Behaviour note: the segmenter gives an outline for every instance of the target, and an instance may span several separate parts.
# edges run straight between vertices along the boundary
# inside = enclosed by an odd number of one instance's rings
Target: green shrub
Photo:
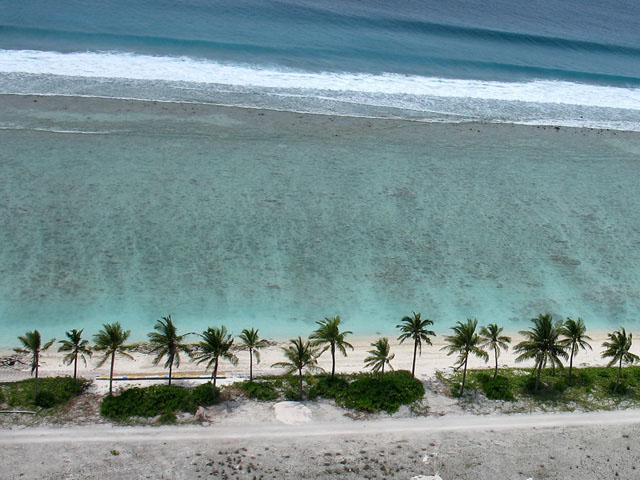
[[[4,402],[5,400],[5,398],[2,390],[0,387],[0,404]]]
[[[132,416],[151,417],[167,412],[184,411],[194,413],[197,406],[193,399],[189,390],[177,386],[156,385],[144,388],[135,387],[125,390],[121,394],[107,397],[103,400],[101,407],[101,414],[106,417],[117,420],[123,420]]]
[[[167,411],[162,414],[159,418],[157,423],[164,425],[174,424],[178,421],[177,420],[176,414],[172,411]]]
[[[338,402],[346,407],[362,411],[373,412],[383,410],[393,414],[401,405],[409,404],[420,399],[424,396],[424,388],[421,382],[413,377],[409,371],[397,371],[387,374],[383,377],[370,374],[362,375],[350,384],[348,389],[338,395]]]
[[[309,389],[309,399],[313,399],[318,397],[336,399],[349,388],[349,382],[345,379],[341,377],[334,377],[333,379],[329,376],[318,377],[318,381]]]
[[[35,405],[44,408],[48,408],[52,407],[56,405],[56,398],[54,394],[49,391],[45,390],[43,391],[39,391],[35,399]]]
[[[511,384],[507,378],[499,375],[495,379],[490,375],[486,374],[482,374],[477,376],[484,394],[490,399],[498,400],[515,401]]]
[[[298,401],[302,400],[302,399],[298,390],[290,389],[285,390],[284,395],[285,399],[289,401]]]
[[[270,382],[264,382],[248,381],[246,382],[242,382],[239,386],[248,397],[262,401],[270,401],[278,398],[279,394],[275,386]]]
[[[210,406],[216,404],[220,402],[220,390],[216,387],[214,388],[211,382],[207,382],[198,386],[191,391],[192,401],[198,406]]]

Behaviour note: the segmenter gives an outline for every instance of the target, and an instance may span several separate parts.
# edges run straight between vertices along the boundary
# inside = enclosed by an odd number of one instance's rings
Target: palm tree
[[[498,359],[501,349],[508,350],[509,344],[511,341],[510,337],[501,335],[503,328],[494,323],[484,326],[480,329],[481,342],[480,346],[484,348],[491,348],[494,352],[495,361],[494,380],[497,376],[498,370]]]
[[[286,373],[292,373],[298,370],[299,378],[299,395],[301,399],[303,395],[303,370],[307,370],[310,373],[320,372],[324,370],[317,365],[317,359],[320,354],[319,349],[310,341],[305,341],[300,337],[290,340],[290,345],[286,347],[282,347],[284,354],[288,361],[274,363],[272,367],[288,369]]]
[[[488,353],[481,348],[481,338],[476,331],[478,320],[469,318],[465,323],[458,321],[456,325],[452,329],[455,334],[445,337],[445,342],[449,345],[445,345],[441,350],[448,350],[447,355],[458,354],[458,362],[455,368],[463,367],[463,377],[459,396],[463,396],[466,379],[466,375],[469,353],[488,361]]]
[[[345,331],[341,332],[339,327],[341,320],[339,316],[334,317],[328,317],[323,320],[315,322],[320,326],[311,334],[310,339],[315,341],[316,345],[326,344],[325,348],[320,353],[320,355],[330,348],[332,359],[331,380],[335,375],[335,361],[336,347],[346,358],[347,354],[346,348],[353,350],[353,346],[345,340],[346,336],[353,333],[350,331]]]
[[[580,348],[586,350],[587,348],[592,349],[591,345],[587,341],[592,339],[586,335],[586,327],[581,316],[576,321],[569,317],[568,316],[561,329],[561,333],[565,338],[559,342],[566,348],[571,347],[569,357],[570,361],[569,372],[570,377],[572,374],[572,369],[573,359]]]
[[[640,359],[638,356],[630,352],[630,349],[632,345],[632,335],[630,332],[627,336],[625,329],[621,327],[621,329],[608,334],[609,340],[604,342],[602,346],[606,349],[602,353],[602,358],[612,357],[607,366],[611,366],[618,362],[618,370],[617,379],[613,391],[616,392],[620,381],[622,364],[623,362],[631,364],[634,363]]]
[[[539,388],[541,371],[549,361],[555,369],[556,364],[562,368],[562,363],[561,358],[566,359],[568,356],[565,348],[561,343],[559,338],[561,334],[561,326],[553,323],[552,318],[550,314],[539,314],[538,317],[531,320],[534,324],[529,331],[520,331],[520,334],[525,337],[525,340],[517,344],[514,349],[520,355],[515,359],[518,362],[530,359],[535,359],[536,378],[535,391],[537,392]]]
[[[191,352],[189,345],[182,343],[185,337],[190,334],[179,335],[170,315],[157,321],[154,327],[155,332],[150,332],[148,335],[152,348],[150,352],[156,354],[152,364],[157,365],[164,356],[168,357],[163,368],[169,368],[169,374],[168,385],[171,385],[172,377],[172,370],[174,365],[179,369],[180,361],[180,351],[190,356]]]
[[[436,336],[435,332],[426,328],[430,325],[433,325],[433,321],[428,319],[421,319],[421,313],[412,312],[413,316],[412,317],[408,316],[403,317],[401,321],[402,323],[396,326],[402,332],[398,339],[401,343],[410,338],[414,340],[414,344],[412,370],[412,376],[415,376],[416,355],[418,351],[421,356],[422,342],[432,346],[432,343],[429,336]]]
[[[393,368],[390,361],[394,359],[395,354],[390,354],[390,347],[388,338],[384,337],[370,344],[374,348],[367,352],[371,355],[365,358],[365,366],[371,368],[374,373],[381,372],[381,377],[384,378],[384,369],[387,364],[393,371]]]
[[[219,363],[220,358],[226,359],[233,365],[238,364],[238,358],[234,355],[232,350],[234,341],[233,337],[227,330],[225,326],[217,328],[208,327],[200,336],[203,339],[195,346],[197,350],[193,357],[198,363],[207,362],[206,369],[213,367],[211,378],[214,390],[216,386]]]
[[[270,345],[270,341],[259,338],[259,334],[257,329],[253,328],[249,330],[244,328],[239,337],[242,343],[240,348],[249,351],[250,363],[250,382],[253,378],[253,358],[255,355],[256,363],[260,363],[260,359],[259,350]]]
[[[35,372],[34,393],[34,400],[37,396],[38,392],[38,385],[39,363],[41,352],[45,351],[55,342],[55,338],[50,340],[43,345],[41,343],[41,336],[38,330],[30,331],[26,332],[24,336],[20,336],[18,337],[24,348],[15,348],[14,351],[18,353],[27,354],[31,354],[31,375]]]
[[[111,324],[103,324],[103,329],[93,336],[95,345],[94,350],[105,352],[103,357],[98,364],[98,367],[102,366],[110,357],[109,397],[112,395],[112,389],[113,373],[116,354],[119,354],[128,358],[134,359],[127,351],[133,347],[124,344],[130,336],[130,330],[123,330],[119,322]]]
[[[69,352],[64,356],[63,360],[67,365],[74,364],[74,372],[73,376],[74,380],[77,379],[77,363],[79,357],[84,362],[85,368],[87,365],[87,361],[85,355],[92,357],[92,352],[88,346],[88,340],[82,338],[83,328],[79,331],[72,329],[72,330],[65,332],[68,339],[64,339],[59,342],[61,345],[58,350],[58,352]]]

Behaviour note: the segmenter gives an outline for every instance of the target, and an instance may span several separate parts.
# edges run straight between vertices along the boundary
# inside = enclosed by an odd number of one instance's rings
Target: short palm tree
[[[64,356],[63,360],[67,365],[74,364],[74,371],[73,376],[74,380],[77,379],[77,369],[78,357],[82,360],[86,368],[87,362],[85,355],[90,357],[92,356],[92,352],[88,345],[88,340],[82,338],[83,329],[79,330],[73,329],[72,330],[65,332],[68,339],[64,339],[59,342],[61,345],[58,350],[60,352],[69,352]]]
[[[172,379],[172,370],[174,365],[179,369],[180,361],[180,352],[190,355],[191,351],[189,345],[183,343],[184,339],[190,334],[179,335],[170,315],[157,321],[154,327],[155,331],[148,334],[151,346],[152,347],[150,352],[156,354],[152,364],[157,365],[166,355],[166,361],[163,367],[169,369],[168,385],[171,385]]]
[[[501,349],[507,350],[512,339],[508,336],[501,335],[503,328],[494,323],[484,326],[480,330],[481,342],[480,347],[493,349],[495,360],[495,368],[493,378],[497,378],[498,368],[498,360]]]
[[[320,355],[329,349],[332,357],[332,361],[331,380],[335,375],[335,366],[336,362],[335,357],[337,348],[346,358],[347,354],[346,348],[353,350],[353,346],[344,339],[353,332],[349,331],[344,331],[340,332],[340,324],[341,320],[339,316],[334,317],[328,317],[323,320],[315,322],[320,326],[311,334],[310,339],[314,341],[316,345],[326,344],[325,348],[320,353]]]
[[[15,348],[14,351],[18,353],[27,354],[31,354],[31,375],[35,372],[34,393],[34,400],[38,394],[39,363],[41,352],[45,351],[55,342],[55,338],[50,340],[43,345],[41,341],[41,336],[38,330],[35,330],[30,332],[26,332],[24,336],[19,336],[18,338],[24,347],[20,348]]]
[[[384,373],[385,365],[388,365],[391,370],[394,370],[390,362],[390,361],[394,359],[395,355],[390,353],[390,347],[388,338],[384,337],[370,344],[374,349],[367,351],[370,355],[365,358],[365,366],[372,369],[374,373],[380,372],[383,379],[384,377]]]
[[[586,327],[581,316],[576,321],[569,317],[568,316],[561,329],[561,335],[566,337],[559,342],[566,348],[570,348],[569,358],[570,362],[569,369],[569,376],[572,376],[572,371],[573,359],[580,349],[586,350],[592,348],[588,341],[593,339],[586,335]]]
[[[234,341],[233,337],[224,326],[214,328],[210,327],[205,330],[200,336],[203,340],[195,345],[196,350],[193,356],[197,363],[201,363],[206,362],[206,369],[213,367],[211,378],[214,389],[216,386],[217,376],[220,358],[227,360],[233,365],[238,364],[238,359],[233,352],[233,345]]]
[[[130,330],[123,330],[119,322],[109,324],[103,324],[103,329],[93,336],[94,344],[95,342],[94,351],[104,351],[104,357],[98,362],[98,367],[102,366],[110,358],[109,396],[112,396],[112,386],[114,366],[116,354],[119,354],[128,358],[133,359],[133,357],[126,351],[131,349],[132,347],[125,344],[130,335]]]
[[[418,352],[421,355],[423,341],[426,345],[433,345],[429,337],[430,336],[436,336],[435,332],[427,328],[428,326],[433,325],[433,321],[428,319],[421,319],[421,313],[412,312],[414,316],[406,316],[402,318],[401,323],[396,326],[402,332],[398,339],[402,343],[409,338],[413,339],[414,343],[412,370],[412,376],[415,376],[416,356]]]
[[[451,327],[454,333],[453,335],[445,336],[445,341],[447,344],[441,350],[448,350],[447,355],[458,354],[457,368],[463,367],[463,377],[460,392],[461,397],[464,393],[464,389],[466,381],[466,374],[469,355],[472,354],[487,361],[489,355],[481,348],[481,338],[476,331],[478,322],[477,319],[468,318],[465,323],[458,321],[454,327]]]
[[[514,349],[519,355],[516,359],[517,362],[533,359],[535,363],[536,378],[535,391],[537,392],[539,388],[541,370],[546,366],[547,362],[551,363],[554,369],[556,365],[562,367],[562,363],[561,358],[566,360],[568,356],[565,347],[560,343],[561,327],[562,326],[554,323],[550,314],[539,314],[537,318],[532,319],[533,325],[530,330],[524,331],[520,331],[520,334],[525,337],[525,340],[517,344]]]
[[[286,347],[282,347],[283,352],[288,361],[274,363],[272,366],[278,368],[285,368],[289,374],[298,371],[299,379],[299,395],[301,399],[303,395],[303,369],[312,374],[323,371],[317,364],[317,360],[320,353],[319,349],[310,341],[304,341],[300,336],[296,339],[291,339],[290,344]]]
[[[613,391],[616,392],[620,382],[621,374],[622,362],[630,364],[637,362],[640,358],[629,351],[632,345],[632,333],[627,334],[624,328],[621,327],[621,329],[608,334],[609,340],[604,342],[602,346],[606,349],[602,353],[602,358],[612,358],[608,365],[611,366],[618,362],[618,370],[617,379]]]
[[[242,343],[239,349],[248,350],[250,359],[250,382],[253,378],[253,359],[255,355],[256,363],[260,363],[260,357],[259,350],[270,345],[269,341],[264,339],[260,339],[259,334],[257,329],[251,328],[253,329],[244,329],[239,336],[239,338]]]

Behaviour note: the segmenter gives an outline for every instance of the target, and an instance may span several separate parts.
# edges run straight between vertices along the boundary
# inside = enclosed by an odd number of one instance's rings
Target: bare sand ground
[[[640,447],[634,439],[640,432],[639,420],[635,411],[574,414],[516,415],[497,417],[448,417],[398,420],[388,419],[360,422],[321,422],[298,425],[268,426],[252,424],[206,427],[110,427],[104,426],[64,429],[28,429],[3,432],[0,436],[0,477],[9,479],[176,478],[264,479],[333,478],[412,478],[437,474],[441,479],[570,479],[639,478]]]

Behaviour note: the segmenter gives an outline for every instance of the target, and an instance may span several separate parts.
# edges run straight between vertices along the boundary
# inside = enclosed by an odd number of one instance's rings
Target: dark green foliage
[[[158,422],[159,424],[166,425],[174,424],[177,422],[177,418],[174,412],[172,411],[166,411],[159,417]]]
[[[4,395],[1,389],[0,390],[0,404],[4,402],[5,398],[4,399]]]
[[[319,397],[325,398],[336,399],[349,388],[349,383],[344,377],[332,377],[323,376],[318,378],[318,382],[309,389],[309,398],[312,399]]]
[[[156,385],[144,388],[130,388],[118,395],[106,397],[101,406],[101,415],[116,420],[124,420],[130,417],[151,417],[161,414],[180,412],[195,413],[199,404],[210,405],[219,401],[219,392],[216,388],[214,391],[210,383],[198,386],[195,390],[189,390],[178,386]]]
[[[213,387],[212,382],[208,382],[198,386],[191,391],[192,398],[196,405],[201,406],[210,406],[216,404],[220,402],[220,391],[217,387]]]
[[[424,396],[424,388],[421,382],[413,377],[409,371],[394,371],[382,377],[374,375],[362,375],[350,384],[348,389],[339,396],[337,401],[346,407],[362,411],[375,412],[383,410],[389,413],[395,412],[402,405],[411,403],[420,399]]]
[[[261,401],[271,401],[276,399],[280,396],[277,387],[282,385],[282,382],[279,382],[279,385],[275,385],[274,382],[264,381],[256,382],[258,381],[246,381],[248,382],[243,382],[238,385],[249,398],[255,399]]]
[[[491,375],[484,373],[477,375],[478,384],[479,383],[484,394],[490,399],[511,401],[515,400],[512,385],[508,378],[500,375],[495,378]]]
[[[72,398],[81,394],[89,385],[92,382],[83,378],[74,379],[71,377],[46,377],[39,379],[39,392],[36,398],[40,399],[38,404],[34,399],[33,394],[35,379],[32,378],[17,382],[9,382],[0,384],[0,396],[4,396],[7,402],[10,407],[17,407],[32,408],[35,406],[40,406],[44,408],[49,408],[61,405],[65,403]],[[43,398],[41,394],[45,395]]]
[[[289,389],[285,390],[284,395],[285,399],[289,401],[301,401],[303,398],[298,391],[292,389]]]

